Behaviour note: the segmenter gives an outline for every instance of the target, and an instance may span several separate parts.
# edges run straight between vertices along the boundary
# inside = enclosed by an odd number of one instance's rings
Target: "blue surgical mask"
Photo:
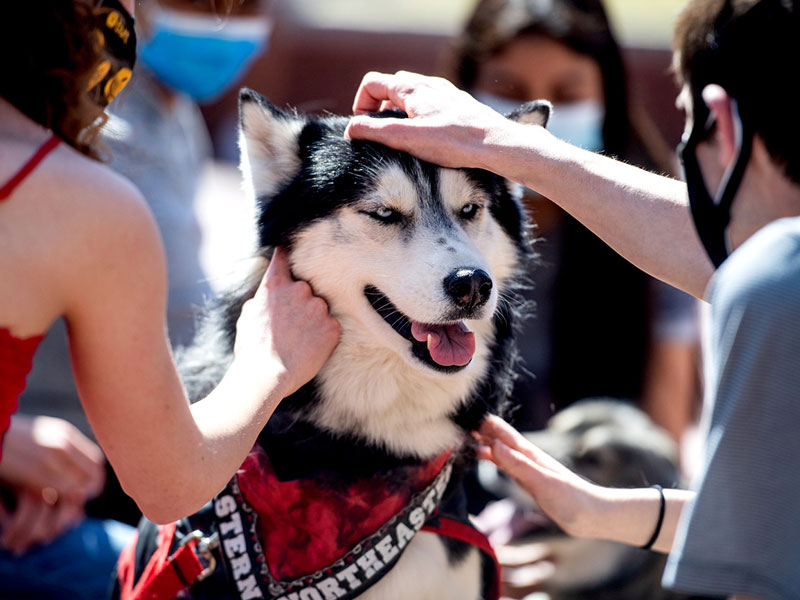
[[[547,129],[553,134],[561,139],[587,150],[598,152],[604,149],[602,132],[605,115],[603,104],[593,100],[580,101],[560,104],[555,104],[547,124]],[[476,90],[474,97],[503,115],[507,115],[520,106],[522,102],[482,92]]]
[[[232,86],[266,47],[270,28],[267,20],[263,17],[223,16],[185,13],[165,8],[156,8],[149,17],[150,36],[141,46],[139,57],[163,83],[201,102],[214,100]]]

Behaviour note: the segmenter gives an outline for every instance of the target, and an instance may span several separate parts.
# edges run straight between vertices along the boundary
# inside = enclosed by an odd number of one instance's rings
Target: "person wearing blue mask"
[[[513,392],[517,408],[513,425],[525,431],[542,429],[552,414],[586,397],[612,397],[637,404],[679,443],[693,420],[693,409],[699,397],[697,371],[698,334],[696,301],[690,296],[646,275],[619,256],[584,226],[534,190],[525,189],[524,200],[536,224],[538,261],[528,276],[533,285],[524,292],[534,314],[523,323],[519,344],[522,362]],[[499,114],[508,114],[525,102],[543,97],[554,104],[547,128],[554,136],[589,151],[612,155],[661,172],[674,172],[673,159],[662,138],[642,133],[655,130],[631,104],[622,57],[600,0],[479,0],[461,35],[454,40],[449,58],[449,78]],[[498,499],[475,480],[472,485],[473,511],[485,518],[502,512],[507,518],[494,518],[490,533],[509,535],[524,528],[527,509],[510,498]],[[526,582],[531,572],[544,572],[534,564],[505,564],[507,595],[520,598],[529,588]]]
[[[269,38],[270,24],[264,13],[262,0],[248,0],[241,3],[235,13],[221,15],[213,10],[213,3],[201,3],[188,0],[148,0],[142,8],[148,26],[138,57],[161,82],[172,89],[185,94],[197,102],[209,102],[216,99],[243,75],[258,56],[265,51]]]
[[[134,182],[144,194],[157,220],[165,243],[170,278],[168,320],[170,339],[174,348],[188,345],[192,339],[198,309],[209,294],[209,267],[202,259],[201,249],[203,241],[198,210],[198,195],[213,162],[213,147],[200,105],[214,101],[236,84],[258,57],[267,50],[271,23],[266,13],[266,1],[246,0],[234,2],[230,11],[221,11],[214,2],[187,0],[144,0],[137,5],[138,63],[125,95],[112,109],[102,137],[112,156],[111,166]]]
[[[697,345],[696,308],[693,298],[644,274],[617,255],[585,227],[533,190],[526,190],[526,202],[537,225],[539,262],[530,276],[535,285],[528,293],[536,307],[534,317],[527,321],[521,347],[526,369],[517,380],[515,395],[521,408],[514,424],[526,429],[542,428],[553,411],[589,396],[609,396],[635,401],[679,441],[692,419],[691,407],[697,395],[695,350]],[[462,33],[453,43],[449,72],[451,80],[503,115],[527,101],[544,97],[555,105],[547,129],[556,137],[587,150],[615,156],[638,165],[668,173],[676,171],[673,157],[642,110],[637,110],[630,100],[622,57],[601,0],[483,0],[478,2]],[[579,364],[582,377],[573,375]]]

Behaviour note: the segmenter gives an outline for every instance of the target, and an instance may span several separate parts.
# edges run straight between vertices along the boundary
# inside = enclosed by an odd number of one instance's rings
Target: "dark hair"
[[[96,23],[91,3],[81,0],[46,0],[38,2],[11,2],[5,5],[0,27],[0,51],[4,57],[0,69],[0,95],[32,120],[49,129],[69,144],[88,156],[97,158],[96,142],[99,131],[106,119],[103,109],[92,101],[87,93],[91,77],[103,57],[101,45],[95,33]]]
[[[693,98],[697,98],[706,85],[717,84],[724,88],[737,102],[740,115],[762,138],[769,153],[778,162],[784,165],[787,176],[800,184],[800,153],[797,149],[797,135],[800,130],[800,95],[797,90],[795,69],[800,56],[800,16],[793,0],[692,0],[682,12],[676,24],[674,44],[674,68],[680,85],[688,83]]]
[[[614,37],[601,0],[479,0],[461,35],[454,42],[450,58],[450,74],[458,86],[469,90],[474,85],[481,65],[486,59],[499,52],[516,38],[525,35],[541,35],[562,43],[575,51],[590,57],[598,64],[602,75],[605,109],[603,132],[605,152],[611,155],[627,158],[633,154],[639,163],[668,172],[673,172],[672,152],[660,137],[644,111],[629,98],[626,72],[620,48]]]

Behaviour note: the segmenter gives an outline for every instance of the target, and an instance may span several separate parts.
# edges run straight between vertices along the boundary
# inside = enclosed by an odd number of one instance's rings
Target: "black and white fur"
[[[347,118],[299,116],[278,110],[259,94],[246,89],[240,93],[241,165],[245,186],[254,203],[260,263],[242,289],[223,299],[209,315],[199,342],[180,358],[190,398],[201,398],[216,385],[231,361],[236,321],[243,301],[251,296],[276,245],[287,245],[293,276],[308,281],[342,325],[341,342],[315,379],[280,404],[258,441],[268,450],[279,477],[296,477],[329,468],[344,475],[360,476],[402,464],[424,462],[452,447],[459,456],[448,493],[455,491],[474,460],[468,433],[487,412],[499,412],[507,400],[515,357],[513,338],[519,303],[513,291],[531,253],[529,226],[520,203],[518,186],[486,171],[445,169],[374,143],[343,138]],[[420,531],[392,571],[361,598],[461,600],[481,598],[481,557],[475,549]],[[438,324],[462,321],[476,336],[476,351],[467,366],[442,367],[432,361],[421,343],[408,340],[408,320]],[[549,103],[539,102],[523,106],[515,116],[517,120],[544,125],[549,114]],[[481,289],[465,301],[448,286],[459,272]]]

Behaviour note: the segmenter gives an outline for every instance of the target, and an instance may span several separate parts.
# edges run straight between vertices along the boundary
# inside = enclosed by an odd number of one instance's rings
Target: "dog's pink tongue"
[[[411,332],[414,338],[419,341],[428,341],[428,350],[433,360],[442,366],[464,366],[470,361],[475,351],[475,340],[474,335],[463,322],[447,325],[435,325],[412,322]]]

